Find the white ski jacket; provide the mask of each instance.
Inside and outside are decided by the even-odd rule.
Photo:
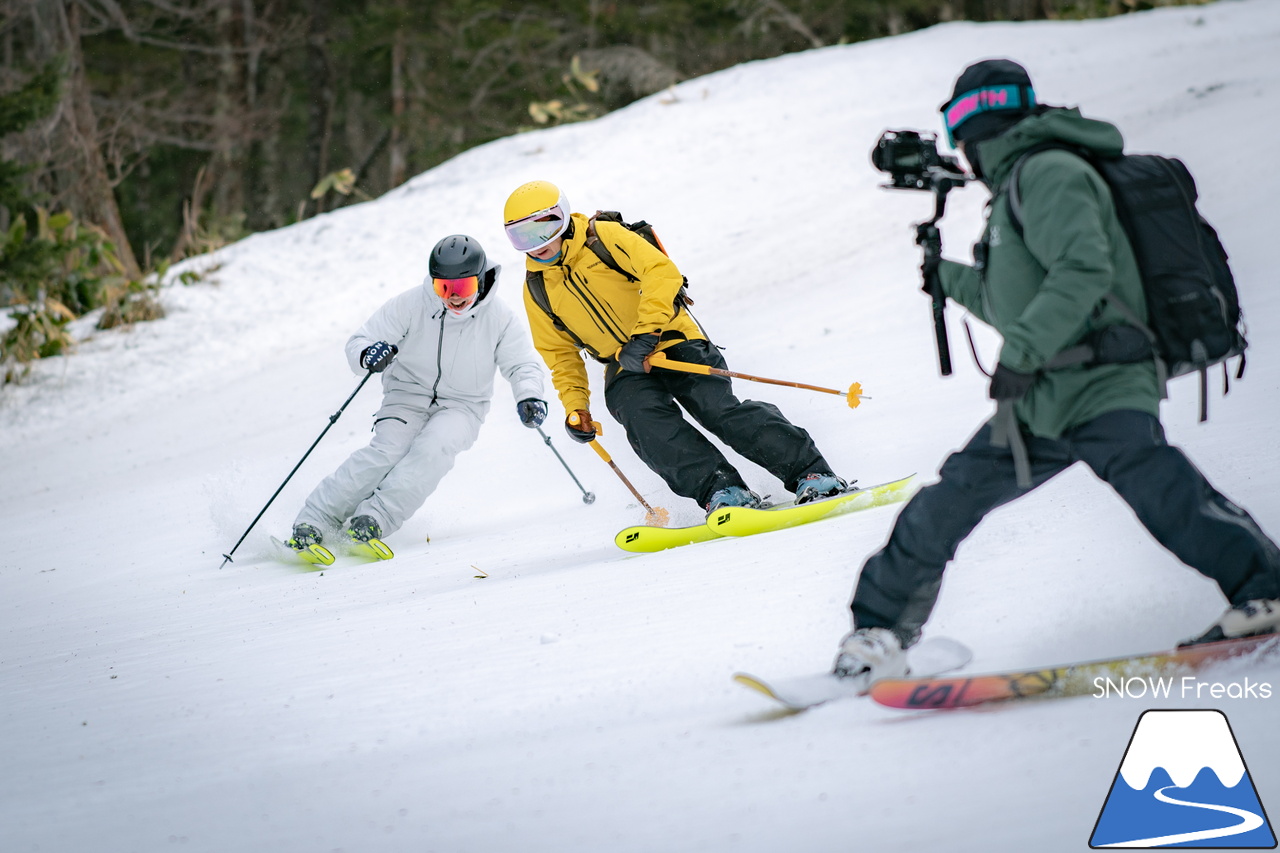
[[[489,410],[494,390],[495,368],[510,382],[515,402],[531,398],[545,400],[542,363],[534,350],[528,330],[505,303],[491,298],[501,266],[491,265],[485,272],[476,304],[462,317],[450,313],[428,279],[420,286],[394,297],[374,313],[346,344],[347,361],[358,376],[366,371],[359,365],[362,351],[381,340],[399,347],[395,360],[382,374],[384,405],[401,404],[469,409],[481,422]]]

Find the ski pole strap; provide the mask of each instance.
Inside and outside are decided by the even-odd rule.
[[[1016,481],[1018,487],[1023,490],[1029,490],[1032,486],[1032,480],[1029,456],[1016,416],[1013,401],[1000,401],[997,406],[997,410],[992,422],[991,445],[995,447],[1008,447],[1013,457]]]

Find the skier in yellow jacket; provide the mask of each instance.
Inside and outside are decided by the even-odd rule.
[[[552,380],[566,412],[566,432],[580,443],[593,441],[597,432],[590,414],[590,388],[582,352],[605,364],[605,401],[609,411],[624,428],[634,452],[678,494],[693,499],[709,512],[723,506],[759,506],[760,499],[714,444],[685,419],[680,408],[732,449],[777,476],[800,503],[840,493],[851,486],[834,474],[806,431],[792,423],[772,404],[735,398],[728,377],[649,368],[648,357],[658,350],[671,359],[725,369],[725,361],[685,308],[681,292],[685,280],[673,261],[658,248],[620,223],[573,213],[560,189],[547,181],[533,181],[514,190],[504,209],[505,229],[513,247],[526,254],[525,303],[535,346],[552,372]]]

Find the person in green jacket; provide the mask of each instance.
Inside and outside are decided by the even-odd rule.
[[[1280,624],[1280,551],[1249,514],[1214,489],[1180,449],[1167,444],[1158,413],[1163,390],[1153,360],[1054,367],[1053,356],[1109,328],[1115,333],[1127,320],[1104,297],[1113,296],[1147,320],[1139,271],[1106,182],[1084,158],[1059,147],[1032,151],[1020,168],[1021,230],[1010,216],[1007,182],[1014,165],[1032,148],[1052,140],[1112,157],[1123,152],[1122,133],[1109,123],[1083,117],[1077,109],[1038,105],[1027,70],[1012,60],[982,60],[964,69],[942,111],[948,135],[993,197],[974,266],[941,259],[937,252],[926,252],[924,275],[939,282],[943,292],[1000,333],[1003,341],[988,392],[998,413],[942,465],[939,482],[921,490],[901,511],[886,545],[864,563],[851,604],[854,630],[843,639],[833,669],[838,676],[870,681],[906,672],[905,649],[917,641],[937,599],[944,570],[959,545],[990,511],[1023,495],[1077,462],[1084,462],[1124,500],[1155,539],[1188,565],[1216,582],[1230,608],[1197,642],[1276,631]],[[1014,453],[1024,451],[1021,469],[1027,481],[1020,485]]]

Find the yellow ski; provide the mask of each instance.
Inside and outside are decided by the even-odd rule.
[[[744,536],[802,525],[825,518],[903,501],[909,496],[909,485],[915,474],[898,480],[863,489],[857,489],[834,496],[798,505],[791,502],[766,508],[726,507],[710,514],[705,525],[713,532],[722,536]]]
[[[297,552],[298,558],[305,562],[313,565],[328,566],[332,565],[335,561],[335,555],[322,545],[314,544],[308,546],[303,551]]]
[[[271,541],[282,556],[314,567],[323,568],[333,566],[336,561],[335,554],[323,545],[313,544],[299,551],[292,548],[276,537],[272,536]],[[365,543],[353,542],[339,545],[339,553],[352,556],[364,560],[388,560],[394,557],[392,550],[380,540],[372,539]]]
[[[353,555],[372,560],[388,560],[393,558],[394,554],[390,548],[378,538],[372,538],[365,542],[351,542],[346,549]]]
[[[642,525],[625,528],[616,535],[615,544],[620,548],[627,551],[645,553],[655,552],[698,542],[721,538],[719,534],[709,529],[705,523],[688,527],[670,528]]]
[[[865,489],[859,489],[798,506],[791,502],[761,509],[729,507],[716,511],[701,525],[673,528],[639,525],[625,528],[616,535],[615,544],[621,549],[632,552],[649,553],[730,536],[744,536],[804,524],[824,518],[902,501],[909,495],[908,487],[915,475]]]
[[[270,540],[281,555],[310,565],[324,567],[332,565],[335,561],[335,556],[330,550],[319,544],[312,544],[300,551],[294,549],[275,536],[271,536]]]

